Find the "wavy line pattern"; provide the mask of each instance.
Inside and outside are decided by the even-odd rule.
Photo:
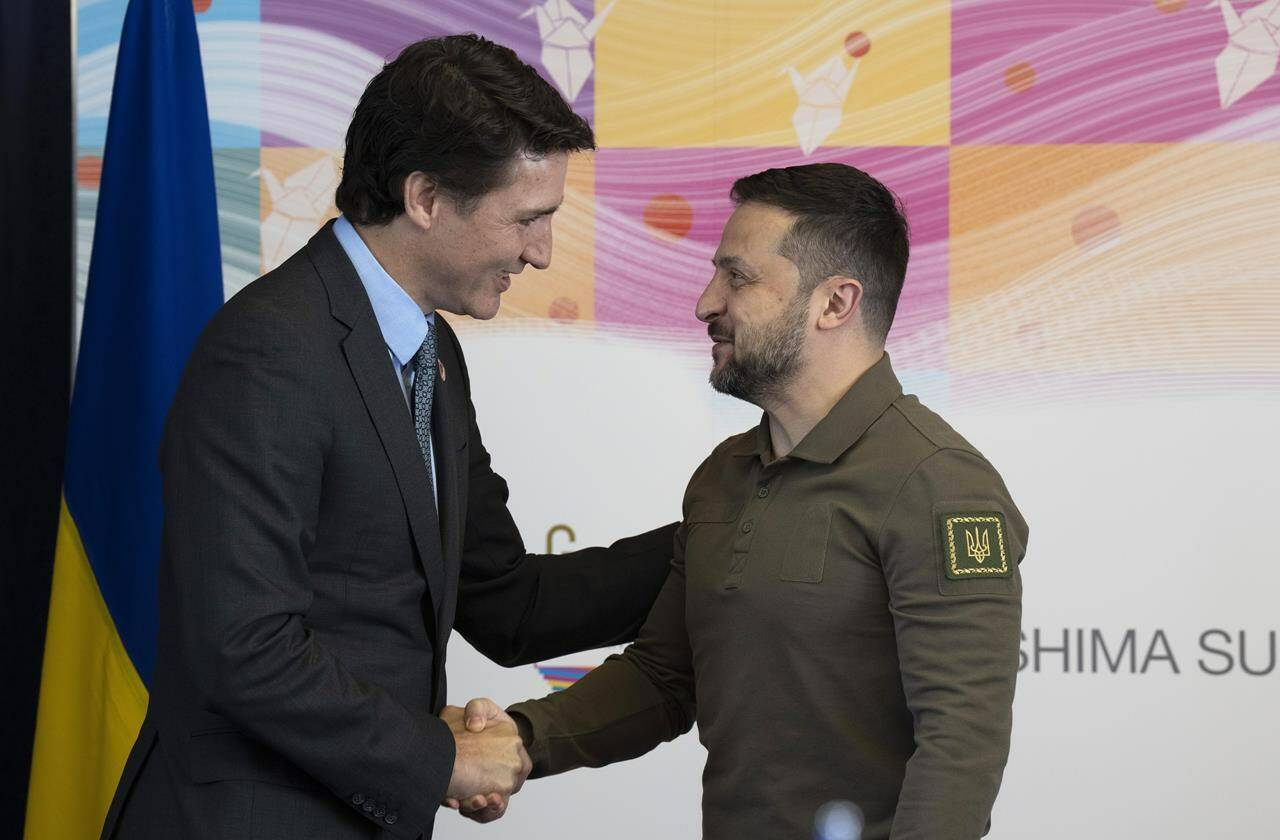
[[[952,236],[953,266],[948,369],[966,374],[996,372],[1012,381],[1041,383],[1032,390],[1059,399],[1090,379],[1163,390],[1181,376],[1192,389],[1264,386],[1280,374],[1280,288],[1275,281],[1280,249],[1275,208],[1280,205],[1280,160],[1271,144],[1171,144],[1144,148],[1125,165],[1090,181],[1082,152],[1067,147],[971,149],[953,159],[953,183],[991,183],[989,207],[1038,191],[1045,196],[1008,213],[965,212],[956,221],[964,230]],[[1067,221],[1101,196],[1113,204],[1119,224],[1098,243],[1075,242]],[[1036,252],[1029,261],[1018,259],[1012,248],[990,249],[985,243],[1035,242]],[[1093,149],[1094,158],[1119,150]],[[1055,182],[1071,185],[1057,192]]]
[[[1220,9],[1174,0],[1094,0],[1066,4],[1044,0],[913,0],[876,6],[825,0],[764,0],[745,9],[711,0],[619,0],[594,44],[595,70],[573,105],[596,123],[602,151],[575,163],[551,271],[520,276],[493,330],[584,329],[597,340],[664,344],[705,366],[707,348],[692,308],[708,278],[734,178],[763,168],[821,160],[844,160],[878,175],[903,198],[912,227],[912,260],[890,347],[899,369],[953,400],[1106,400],[1122,394],[1273,393],[1280,368],[1280,162],[1280,80],[1269,79],[1225,109],[1220,105],[1214,60],[1227,41]],[[272,205],[254,170],[341,150],[348,117],[369,78],[409,41],[450,32],[473,30],[510,46],[537,68],[541,50],[534,18],[519,17],[534,0],[214,0],[198,17],[214,145],[227,295],[250,283],[262,266],[261,225]],[[82,295],[97,202],[92,157],[101,153],[125,0],[78,0],[77,143],[86,164],[78,197],[78,294]],[[841,53],[844,35],[856,28],[870,39],[837,128],[811,156],[802,155],[790,120],[797,100],[783,67],[809,72]],[[587,18],[601,4],[572,0]],[[1257,3],[1232,4],[1242,14]]]
[[[1180,141],[1213,131],[1226,122],[1238,124],[1231,133],[1240,139],[1275,138],[1280,130],[1280,79],[1273,78],[1224,111],[1220,106],[1215,59],[1228,40],[1220,11],[1195,1],[1184,6],[1144,2],[1110,2],[1106,0],[1066,3],[1043,0],[957,0],[953,4],[952,123],[953,143],[1109,143]],[[1005,80],[1006,71],[1017,63],[1030,67],[1035,81],[1026,89],[1016,93]]]
[[[522,59],[541,71],[541,44],[534,19],[519,17],[534,1],[488,0],[429,2],[404,0],[264,0],[262,10],[263,24],[309,30],[314,33],[328,35],[355,47],[364,55],[376,56],[374,69],[365,76],[364,81],[405,46],[419,39],[461,32],[474,32],[514,49]],[[279,65],[274,73],[264,73],[264,89],[279,83],[290,85],[299,83],[304,73]],[[589,119],[593,116],[594,74],[574,102],[575,109]],[[589,18],[593,12],[592,3],[577,0],[572,4]],[[344,130],[350,109],[339,124]],[[275,137],[268,137],[269,144],[275,144]]]
[[[694,303],[711,276],[710,260],[719,241],[720,231],[732,208],[728,191],[738,175],[805,161],[796,149],[621,150],[608,148],[597,154],[596,181],[596,308],[598,320],[621,323],[642,323],[703,329],[693,317]],[[928,325],[947,318],[947,154],[945,149],[902,148],[850,150],[824,149],[807,160],[842,161],[874,173],[899,195],[905,205],[912,231],[913,253],[893,339],[909,339]],[[645,222],[645,211],[656,196],[672,193],[687,202],[692,214],[688,234],[680,238],[666,236]],[[910,340],[900,343],[913,364],[941,364],[941,343],[931,348]]]

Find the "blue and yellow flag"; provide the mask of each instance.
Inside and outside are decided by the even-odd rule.
[[[193,7],[190,0],[130,0],[120,40],[107,133],[69,427],[66,463],[25,828],[27,840],[97,838],[126,758],[143,720],[154,662],[157,625],[157,571],[161,547],[162,507],[158,452],[163,421],[186,360],[200,330],[222,302],[221,266],[210,131]]]

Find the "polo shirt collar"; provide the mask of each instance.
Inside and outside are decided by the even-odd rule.
[[[794,458],[824,464],[831,464],[854,444],[903,392],[901,385],[892,368],[889,355],[885,352],[874,365],[861,375],[835,405],[786,457]],[[765,412],[757,428],[754,449],[739,454],[756,454],[764,464],[774,460],[768,416]]]

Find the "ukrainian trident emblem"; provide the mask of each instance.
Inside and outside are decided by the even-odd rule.
[[[965,529],[965,536],[967,555],[980,565],[985,563],[991,554],[989,531],[984,528],[980,530]]]
[[[953,581],[989,577],[1010,578],[1013,572],[1004,534],[1004,518],[1002,513],[988,510],[981,512],[941,513],[941,546],[946,577]]]

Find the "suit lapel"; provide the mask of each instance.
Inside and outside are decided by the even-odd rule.
[[[440,366],[435,391],[437,398],[433,412],[433,438],[436,443],[439,472],[437,487],[444,554],[444,598],[438,609],[439,639],[447,640],[454,619],[460,569],[465,492],[468,422],[465,402],[466,395],[461,383],[460,367],[452,332],[447,326],[441,327],[442,319],[438,312],[436,318]]]
[[[443,565],[439,562],[441,556],[440,529],[429,479],[407,407],[380,330],[372,316],[354,327],[343,343],[344,352],[377,432],[389,459],[399,487],[422,564],[428,580],[436,613],[445,594]]]
[[[343,352],[389,461],[402,498],[420,561],[427,580],[436,620],[446,597],[446,574],[442,559],[441,531],[429,480],[400,384],[397,380],[384,339],[358,276],[332,232],[330,222],[308,244],[308,252],[329,293],[332,315],[351,329],[342,343]]]

